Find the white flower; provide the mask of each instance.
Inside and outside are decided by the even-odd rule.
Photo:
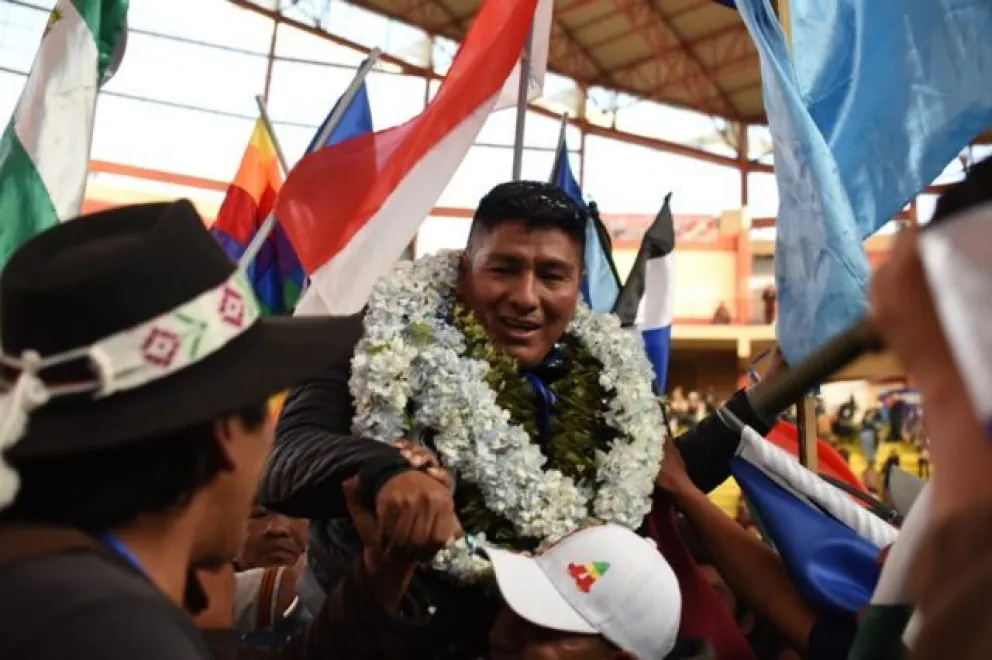
[[[665,430],[660,405],[651,389],[652,369],[637,339],[622,329],[616,316],[596,314],[580,303],[568,330],[604,365],[598,381],[612,395],[603,420],[621,433],[611,450],[598,458],[598,490],[580,486],[556,469],[544,469],[546,458],[523,429],[511,423],[508,412],[497,405],[495,392],[485,383],[489,364],[464,356],[465,342],[459,331],[447,322],[457,281],[459,253],[448,251],[397,265],[391,274],[374,285],[364,321],[366,333],[356,348],[349,387],[355,402],[354,433],[390,443],[412,428],[429,428],[435,430],[435,445],[445,467],[477,486],[487,507],[507,519],[521,536],[539,538],[543,548],[595,520],[638,528],[650,509],[654,482],[661,461]],[[474,582],[491,578],[491,566],[462,538],[436,555],[433,565],[460,582]],[[484,542],[484,534],[476,535],[476,544]]]

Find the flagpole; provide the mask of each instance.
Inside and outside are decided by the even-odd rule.
[[[806,391],[796,403],[797,415],[797,427],[799,443],[799,460],[801,464],[814,473],[818,471],[818,435],[816,405],[816,398]],[[791,52],[793,47],[790,0],[777,0],[778,17],[788,46]]]
[[[280,143],[275,133],[263,96],[259,94],[255,98],[260,118],[267,132],[274,147],[284,175],[289,172],[288,162],[283,151]]]
[[[512,169],[512,180],[517,181],[521,180],[523,147],[526,116],[530,84],[530,74],[532,54],[533,30],[533,25],[528,35],[520,66],[515,134]]]
[[[558,177],[559,169],[563,164],[561,161],[563,157],[567,158],[567,149],[563,153],[563,148],[566,143],[566,134],[568,123],[569,115],[566,111],[561,118],[559,134],[555,150],[555,155],[553,165],[548,183],[554,183]]]
[[[315,150],[322,148],[338,125],[382,53],[381,49],[375,48],[369,54],[367,58],[357,70],[353,79],[315,140],[314,139]],[[276,217],[273,210],[258,230],[239,261],[239,268],[246,268],[255,260],[263,245],[275,227]],[[264,103],[258,96],[260,115],[275,145],[284,169],[288,173],[285,159],[281,152],[275,139]]]

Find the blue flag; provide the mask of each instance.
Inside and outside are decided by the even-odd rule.
[[[859,536],[851,529],[779,484],[758,467],[739,455],[731,462],[731,472],[757,517],[761,520],[763,529],[779,553],[790,575],[807,600],[818,607],[839,614],[854,614],[869,603],[881,571],[878,560],[880,548]]]
[[[870,269],[862,243],[862,236],[832,153],[802,101],[790,61],[788,48],[778,20],[767,0],[740,0],[738,8],[760,54],[765,106],[773,138],[776,175],[780,199],[776,238],[776,281],[779,299],[778,339],[787,360],[794,364],[831,337],[863,317],[867,309],[866,296]]]
[[[984,0],[791,0],[793,59],[797,82],[806,107],[830,147],[863,237],[873,234],[934,180],[971,140],[992,127],[992,50],[992,3]]]
[[[768,0],[740,0],[736,3],[760,53],[766,110],[773,137],[780,202],[776,251],[776,279],[780,303],[779,340],[788,361],[798,361],[865,314],[869,269],[861,241],[883,225],[931,181],[972,138],[992,125],[992,90],[986,82],[992,73],[992,50],[984,45],[984,36],[992,26],[992,6],[972,0],[791,0],[791,11],[796,54],[794,67],[782,31]]]
[[[338,100],[319,128],[307,149],[307,154],[327,146],[338,144],[359,135],[370,133],[374,130],[368,94],[365,82],[363,82],[337,125],[324,144],[317,144],[321,134],[343,99]]]
[[[557,155],[551,182],[566,192],[586,213],[585,271],[582,281],[582,291],[584,299],[593,311],[603,313],[611,312],[620,293],[621,288],[609,250],[608,244],[604,244],[603,236],[605,229],[601,231],[598,218],[590,212],[583,198],[581,190],[570,168],[568,157],[567,145],[563,142]]]

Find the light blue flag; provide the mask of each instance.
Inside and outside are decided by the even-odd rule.
[[[862,235],[836,162],[825,140],[802,102],[781,26],[768,0],[739,0],[737,4],[741,16],[753,38],[760,56],[765,106],[773,139],[775,169],[780,199],[776,238],[776,281],[779,299],[778,339],[787,360],[793,364],[814,350],[828,339],[863,317],[867,309],[866,296],[870,270],[862,243]]]
[[[602,241],[596,218],[589,213],[580,188],[570,168],[568,157],[567,145],[563,143],[557,155],[551,182],[567,193],[582,209],[587,211],[585,257],[585,271],[581,284],[581,289],[585,300],[594,312],[607,313],[612,311],[620,292],[621,287],[610,255]]]
[[[992,4],[989,0],[791,0],[793,62],[802,99],[832,152],[863,237],[873,234],[932,182],[972,139],[992,127]]]

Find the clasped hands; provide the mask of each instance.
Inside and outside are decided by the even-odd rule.
[[[366,558],[379,562],[387,559],[415,563],[429,561],[452,540],[464,534],[455,512],[451,476],[440,464],[436,456],[428,449],[405,440],[400,440],[393,444],[410,463],[414,469],[399,474],[388,480],[377,495],[375,512],[368,511],[361,502],[357,475],[343,483],[349,513],[366,550]]]

